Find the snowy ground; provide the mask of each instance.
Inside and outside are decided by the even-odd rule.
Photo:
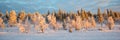
[[[120,25],[115,25],[115,29],[113,30],[109,30],[105,29],[104,31],[100,31],[96,29],[92,30],[84,31],[74,31],[71,33],[69,33],[67,29],[66,31],[64,30],[57,30],[59,31],[48,30],[44,33],[37,33],[33,30],[29,33],[22,33],[18,32],[18,28],[16,27],[14,27],[10,28],[12,27],[6,28],[3,32],[0,28],[0,40],[120,40]]]

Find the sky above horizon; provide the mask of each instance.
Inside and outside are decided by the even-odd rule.
[[[15,10],[17,12],[21,12],[19,11],[23,10],[28,13],[29,12],[31,12],[32,13],[37,11],[41,13],[47,13],[47,12],[49,9],[52,13],[53,10],[58,11],[59,9],[64,10],[68,12],[72,11],[76,12],[76,11],[81,9],[82,8],[87,11],[91,11],[92,13],[96,13],[98,8],[100,8],[102,12],[103,11],[106,9],[112,9],[114,11],[118,11],[119,13],[120,9],[120,2],[119,4],[120,0],[33,0],[35,1],[31,0],[0,0],[0,11],[3,13],[5,13],[6,10],[10,11],[11,10]]]

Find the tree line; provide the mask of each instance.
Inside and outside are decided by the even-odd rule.
[[[97,13],[98,14],[94,14],[89,11],[85,11],[84,9],[79,10],[75,13],[76,12],[66,12],[60,9],[59,8],[58,12],[53,11],[51,14],[49,10],[47,13],[48,14],[40,14],[39,12],[31,13],[26,13],[26,12],[22,10],[21,12],[17,13],[16,14],[15,10],[11,10],[10,12],[6,11],[6,14],[2,14],[4,13],[0,12],[0,27],[3,28],[7,25],[4,24],[10,24],[6,26],[8,27],[12,27],[18,25],[16,24],[21,22],[25,24],[26,20],[30,21],[32,25],[33,24],[36,24],[36,20],[38,20],[37,18],[36,17],[40,16],[41,18],[39,20],[42,20],[40,22],[43,22],[41,24],[39,25],[45,25],[43,23],[51,23],[51,25],[55,26],[52,28],[55,28],[55,31],[57,29],[56,26],[59,25],[55,22],[58,21],[59,21],[63,23],[63,28],[66,29],[66,26],[65,28],[67,21],[69,21],[70,18],[72,22],[69,22],[74,24],[71,26],[75,26],[75,27],[79,25],[81,25],[80,21],[84,21],[88,20],[89,21],[90,19],[93,23],[94,24],[90,24],[96,26],[96,22],[97,23],[101,24],[101,28],[103,23],[105,23],[106,20],[109,21],[108,19],[112,20],[112,18],[114,22],[119,22],[120,18],[120,12],[116,12],[111,10],[112,9],[107,9],[102,13],[99,7]],[[69,31],[71,32],[72,31],[72,27],[69,27]],[[76,26],[76,24],[74,25],[75,22],[78,22]],[[76,30],[79,30],[77,29],[81,27],[77,27]],[[88,24],[90,23],[86,24],[89,26]],[[109,24],[107,25],[112,25],[110,24]],[[48,16],[51,15],[53,16]],[[91,20],[96,20],[94,21]],[[44,22],[43,21],[47,21],[45,22]],[[43,28],[42,30],[44,31]],[[86,28],[87,30],[87,27]],[[111,30],[111,27],[110,28]]]

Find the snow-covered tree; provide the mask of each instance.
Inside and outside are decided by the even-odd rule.
[[[37,29],[37,32],[40,32],[40,26],[39,21],[41,20],[40,17],[40,13],[39,12],[35,12],[32,16],[31,18],[32,22],[33,26],[34,25],[36,31]]]
[[[85,12],[82,8],[81,11],[81,15],[83,21],[85,18]]]
[[[19,20],[19,22],[17,24],[18,27],[20,32],[24,33],[25,32],[25,28],[24,25],[23,25],[21,20]]]
[[[88,19],[84,19],[86,20],[83,20],[83,26],[86,30],[91,27],[91,24]]]
[[[8,23],[9,18],[9,14],[7,10],[6,13],[3,17],[4,22],[7,23]]]
[[[120,13],[114,12],[115,18],[114,16],[115,21],[118,20],[119,20],[120,16],[119,18],[120,15],[118,14]]]
[[[73,31],[73,27],[74,29],[76,25],[74,24],[76,24],[74,19],[72,19],[69,24],[69,32],[72,32]]]
[[[59,25],[56,20],[56,16],[54,15],[54,11],[51,16],[51,14],[47,16],[48,21],[51,26],[52,26],[54,30],[57,30],[61,27],[57,25]]]
[[[103,16],[100,11],[100,8],[98,8],[98,15],[97,13],[98,17],[98,21],[101,25],[102,28],[102,24],[104,20]]]
[[[1,11],[0,13],[0,17],[4,16],[3,15]]]
[[[80,10],[78,10],[77,13],[79,16],[81,15]]]
[[[9,21],[9,25],[14,26],[17,22],[17,18],[16,13],[13,9],[12,11],[10,11],[9,19],[8,23]]]
[[[4,29],[5,27],[5,25],[2,18],[0,16],[0,28]]]
[[[87,19],[88,19],[88,14],[84,11],[86,10],[81,9],[81,14],[82,20]]]
[[[114,21],[111,15],[109,18],[108,16],[108,21],[107,25],[110,31],[111,30],[114,28]]]
[[[107,17],[111,16],[109,9],[107,9]]]
[[[57,30],[58,28],[56,20],[56,18],[53,13],[51,17],[52,19],[50,23],[51,24],[52,24],[54,30]]]
[[[26,15],[29,17],[32,15],[30,12]]]
[[[48,26],[46,22],[44,17],[41,16],[41,18],[39,18],[43,20],[40,20],[40,22],[41,31],[44,32],[44,31]]]
[[[30,18],[32,22],[32,24],[35,24],[37,19],[37,17],[35,13],[33,14],[32,14]]]
[[[104,18],[104,20],[107,20],[107,10],[104,10],[104,13],[102,14]]]
[[[20,20],[24,21],[26,16],[25,12],[23,11],[21,11],[18,15],[19,20]]]
[[[92,15],[91,20],[91,25],[94,29],[96,27],[96,23],[94,17]]]
[[[90,17],[93,15],[89,10],[87,13],[89,18]]]
[[[67,30],[67,23],[65,18],[63,21],[63,29],[66,30]]]
[[[82,20],[80,16],[76,16],[76,20],[75,25],[76,25],[75,29],[78,30],[80,30],[82,27]]]

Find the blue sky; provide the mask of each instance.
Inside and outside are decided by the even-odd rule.
[[[92,13],[96,13],[98,8],[100,8],[102,12],[103,11],[106,9],[112,9],[114,11],[120,11],[120,2],[119,4],[120,0],[33,0],[35,1],[31,0],[0,0],[0,11],[4,13],[5,13],[6,10],[10,11],[11,10],[16,10],[16,12],[21,12],[19,11],[23,10],[27,12],[33,12],[31,13],[38,11],[41,13],[46,13],[49,9],[51,11],[56,10],[56,11],[60,9],[64,10],[68,12],[72,11],[76,12],[76,10],[80,10],[82,8],[86,10],[87,11],[91,11]]]

